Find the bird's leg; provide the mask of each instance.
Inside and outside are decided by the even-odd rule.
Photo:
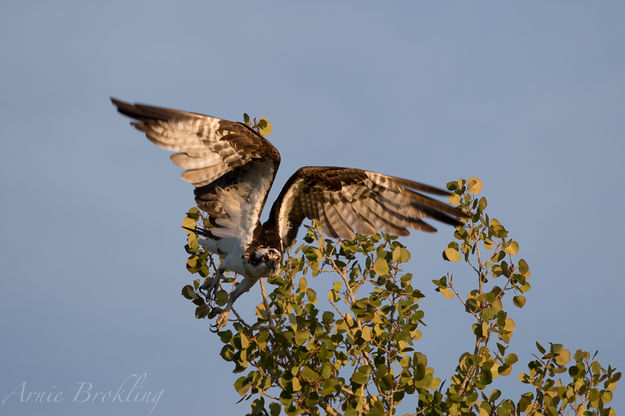
[[[224,310],[220,313],[214,326],[215,331],[219,330],[225,326],[228,322],[229,314],[233,304],[240,295],[248,291],[255,283],[258,279],[246,278],[241,281],[230,295],[226,306]]]
[[[222,277],[223,277],[224,269],[219,268],[217,272],[211,279],[204,282],[199,288],[199,290],[204,296],[207,301],[211,301],[214,297],[219,286],[219,283]]]

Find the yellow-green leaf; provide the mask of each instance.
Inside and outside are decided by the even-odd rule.
[[[389,272],[389,267],[387,261],[383,258],[379,257],[374,263],[373,266],[373,270],[379,275],[387,275]]]
[[[471,177],[468,181],[468,185],[467,188],[470,192],[474,194],[478,194],[481,191],[483,183],[481,180],[475,177]]]
[[[292,380],[292,385],[293,391],[297,391],[301,390],[301,385],[298,378],[296,377],[295,376]]]
[[[309,338],[311,334],[309,330],[305,330],[303,331],[297,332],[294,338],[295,340],[296,345],[300,346],[304,344]]]
[[[196,220],[199,219],[200,213],[199,209],[197,207],[193,207],[185,214],[189,217]]]
[[[452,291],[450,289],[446,288],[442,288],[441,290],[440,288],[440,292],[445,298],[450,299],[454,297],[454,295]]]
[[[438,387],[441,381],[439,378],[434,377],[433,376],[429,386],[427,387],[431,390],[436,390]]]
[[[319,374],[307,366],[304,366],[301,371],[301,374],[304,379],[310,382],[314,382],[319,378]]]
[[[362,337],[365,341],[369,342],[371,339],[371,330],[369,327],[365,326],[362,331]]]
[[[570,353],[567,349],[562,349],[558,355],[557,355],[555,360],[557,364],[561,366],[565,365],[570,361],[571,357]]]
[[[261,117],[261,119],[266,121],[266,126],[263,128],[259,128],[259,131],[262,136],[268,136],[272,134],[272,126],[268,119],[264,117]]]
[[[242,396],[244,396],[251,384],[251,382],[248,378],[247,376],[243,376],[241,377],[235,381],[234,386],[238,393]]]
[[[515,325],[514,321],[510,318],[506,318],[505,320],[505,324],[504,329],[507,331],[512,331],[515,329]]]
[[[461,196],[455,193],[452,194],[448,196],[449,202],[453,205],[459,205],[461,201]]]
[[[182,227],[186,227],[191,229],[195,229],[196,225],[196,220],[193,219],[189,217],[185,217],[182,223]],[[191,231],[184,229],[189,233],[191,232]]]
[[[393,250],[392,255],[392,261],[395,262],[403,263],[407,262],[410,258],[410,252],[406,249],[404,247],[398,246]]]
[[[519,246],[517,242],[515,241],[510,241],[505,250],[509,255],[514,255],[518,254],[519,248]]]
[[[268,318],[267,312],[263,303],[260,303],[256,308],[255,312],[256,314],[260,319],[267,320]]]
[[[455,262],[459,261],[461,260],[461,256],[459,252],[454,248],[449,247],[443,251],[443,258],[448,261]]]
[[[402,247],[401,250],[401,254],[400,258],[402,263],[409,261],[411,255],[409,251],[405,248]]]
[[[301,277],[299,281],[298,291],[301,293],[301,292],[305,292],[307,289],[307,280],[303,277]]]
[[[241,333],[240,335],[241,347],[245,349],[246,348],[249,346],[249,341],[245,334]]]
[[[513,299],[513,304],[518,307],[521,308],[523,307],[526,302],[526,298],[522,295],[518,295],[520,296],[515,296]]]

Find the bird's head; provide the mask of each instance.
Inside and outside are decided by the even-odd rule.
[[[259,247],[256,251],[252,253],[249,260],[250,264],[254,267],[260,276],[267,276],[274,275],[279,272],[281,268],[282,256],[280,252],[277,249],[269,247]]]

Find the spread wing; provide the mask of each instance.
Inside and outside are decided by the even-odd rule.
[[[111,98],[120,113],[137,120],[130,123],[146,135],[148,139],[163,149],[175,152],[170,158],[175,164],[185,169],[181,177],[196,186],[195,195],[197,206],[209,214],[216,228],[211,230],[215,237],[227,239],[219,244],[223,250],[236,240],[245,245],[250,242],[280,162],[279,152],[267,140],[245,125],[200,114],[140,104],[132,104]]]
[[[288,181],[272,208],[268,222],[277,228],[284,247],[288,247],[293,241],[304,218],[317,219],[328,236],[349,239],[355,238],[355,233],[364,234],[373,234],[379,229],[394,235],[409,235],[408,228],[429,232],[436,232],[435,228],[421,219],[429,218],[455,226],[461,224],[457,218],[467,216],[458,209],[430,197],[424,194],[449,195],[447,191],[417,182],[359,169],[335,167],[302,167]]]

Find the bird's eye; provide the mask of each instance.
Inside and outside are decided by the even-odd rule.
[[[264,262],[268,261],[268,257],[267,255],[263,255],[262,260]]]

